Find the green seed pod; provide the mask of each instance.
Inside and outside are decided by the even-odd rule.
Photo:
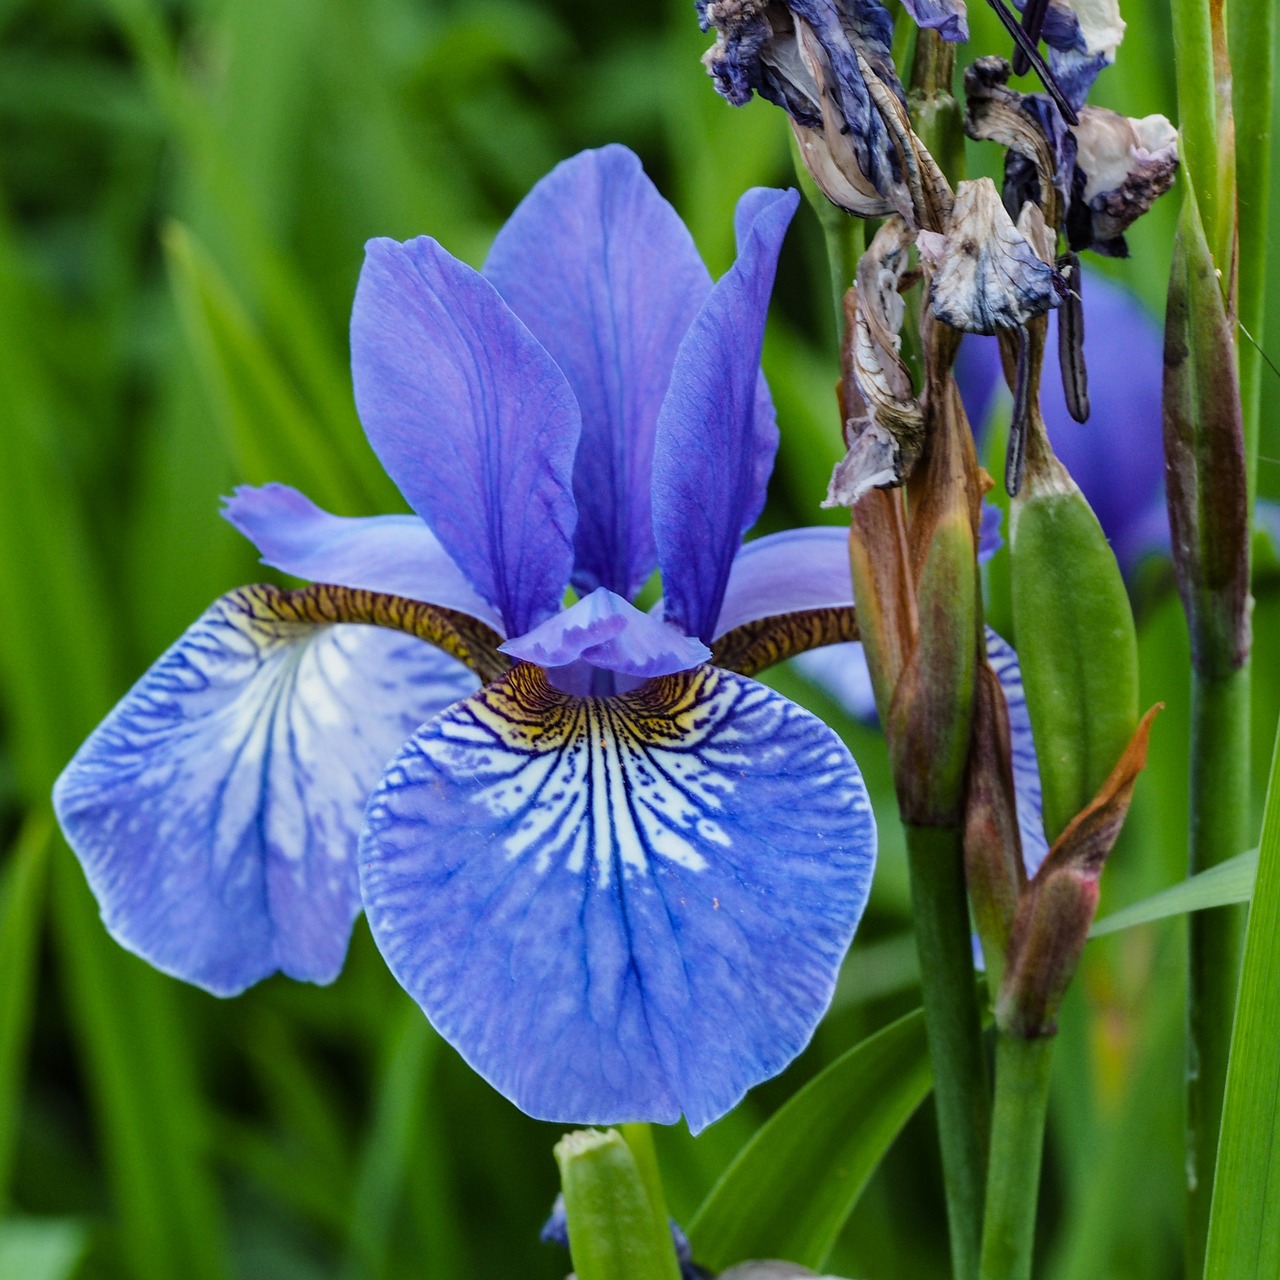
[[[1127,593],[1115,558],[1097,518],[1064,467],[1048,452],[1028,464],[1026,487],[1012,505],[1011,582],[1015,636],[1042,781],[1045,832],[1052,843],[1071,819],[1088,805],[1120,759],[1138,724],[1138,666],[1135,628]]]
[[[581,1130],[567,1134],[553,1149],[560,1169],[572,1261],[578,1280],[679,1280],[679,1268],[667,1223],[655,1212],[633,1153],[618,1131]]]

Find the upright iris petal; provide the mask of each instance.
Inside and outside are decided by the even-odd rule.
[[[393,479],[482,597],[497,608],[509,634],[520,634],[556,612],[571,570],[575,512],[570,476],[580,429],[580,413],[564,374],[487,281],[425,236],[403,245],[389,240],[371,241],[357,290],[351,329],[353,374],[357,404],[367,435]]]
[[[565,161],[531,191],[496,238],[483,272],[564,371],[582,412],[582,436],[574,464],[573,489],[578,515],[574,544],[574,585],[582,595],[602,586],[629,599],[643,586],[656,564],[650,497],[655,427],[678,347],[712,283],[686,228],[644,173],[635,155],[612,145]]]
[[[777,445],[776,426],[759,411],[758,372],[765,317],[782,239],[798,204],[798,193],[757,190],[743,196],[738,213],[739,259],[713,289],[682,342],[659,419],[655,446],[653,513],[668,619],[686,633],[708,641],[712,638],[731,567],[742,536],[759,513]]]

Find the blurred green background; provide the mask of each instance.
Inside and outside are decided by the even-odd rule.
[[[558,0],[0,0],[0,964],[0,1280],[106,1277],[158,1280],[562,1277],[568,1260],[535,1238],[557,1188],[550,1149],[560,1130],[527,1120],[470,1074],[390,979],[361,923],[342,979],[323,991],[275,979],[228,1003],[160,977],[108,940],[75,862],[51,827],[48,788],[84,735],[154,657],[221,591],[264,576],[251,549],[217,518],[218,497],[240,481],[288,480],[336,511],[366,514],[402,505],[362,440],[349,395],[345,328],[365,238],[429,233],[477,265],[497,227],[538,176],[578,149],[617,139],[631,145],[684,217],[716,274],[731,261],[733,203],[749,184],[790,182],[785,120],[762,103],[735,111],[716,97],[697,60],[705,45],[689,0],[614,5]],[[1057,1059],[1042,1213],[1045,1278],[1179,1275],[1181,1192],[1181,926],[1167,922],[1093,944],[1072,997]],[[842,727],[868,775],[885,835],[875,894],[832,1013],[799,1063],[694,1142],[682,1128],[658,1134],[673,1211],[686,1219],[730,1157],[766,1114],[832,1056],[918,1001],[902,853],[881,741],[784,670],[776,682]],[[804,208],[786,245],[765,358],[784,433],[767,524],[813,523],[838,446],[827,278],[816,220]],[[1185,864],[1186,633],[1166,571],[1146,574],[1139,595],[1145,701],[1166,700],[1129,828],[1107,876],[1105,911],[1180,878]],[[831,1270],[872,1280],[943,1276],[946,1254],[932,1115],[926,1103],[875,1177],[839,1243]],[[1159,0],[1123,0],[1130,35],[1096,98],[1129,114],[1175,113],[1168,13]],[[1256,770],[1268,759],[1280,697],[1280,592],[1271,558],[1257,580]],[[1177,199],[1168,198],[1131,237],[1134,258],[1104,268],[1160,310]],[[1280,377],[1266,370],[1261,492],[1280,493]],[[986,5],[973,4],[971,53],[1007,50]],[[1280,288],[1273,287],[1268,349],[1280,353]]]

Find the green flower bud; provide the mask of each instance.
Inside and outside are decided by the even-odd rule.
[[[1053,455],[1038,448],[1028,458],[1026,486],[1012,504],[1011,584],[1016,643],[1040,766],[1046,835],[1052,842],[1091,801],[1125,751],[1138,723],[1138,670],[1136,635],[1130,604],[1117,562],[1099,523],[1080,490]]]
[[[618,1131],[580,1130],[568,1134],[553,1148],[561,1174],[571,1257],[578,1280],[679,1280],[679,1268],[667,1224],[654,1209],[635,1158]]]

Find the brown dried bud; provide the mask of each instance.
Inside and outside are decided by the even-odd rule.
[[[1147,711],[1118,763],[1090,804],[1067,825],[1021,897],[1015,916],[996,1011],[997,1026],[1007,1034],[1029,1039],[1054,1034],[1058,1008],[1079,962],[1097,907],[1100,875],[1126,817],[1138,774],[1144,768],[1151,723],[1163,703]]]

